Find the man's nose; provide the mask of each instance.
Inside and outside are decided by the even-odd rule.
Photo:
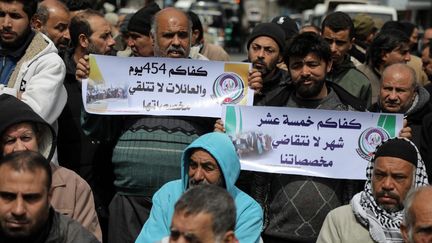
[[[23,142],[19,140],[17,140],[14,146],[13,152],[14,150],[14,152],[18,151],[22,151],[27,150],[27,149]]]
[[[172,45],[176,46],[180,46],[180,39],[177,34],[175,35],[174,36],[172,40]]]
[[[107,43],[109,47],[111,47],[115,45],[115,41],[112,36],[110,36],[107,41],[109,43]]]
[[[404,61],[409,62],[411,60],[411,56],[409,52],[406,54],[405,53],[404,60]]]
[[[193,176],[193,179],[196,181],[200,181],[204,179],[204,175],[203,171],[201,167],[198,167],[195,172]]]
[[[388,97],[390,100],[394,100],[398,99],[397,92],[394,90],[392,90],[392,92],[391,90],[388,96]]]
[[[69,42],[70,38],[70,34],[68,29],[66,29],[63,34],[63,38],[68,40]]]
[[[25,215],[26,209],[24,201],[22,198],[18,197],[16,200],[11,213],[16,217]]]
[[[9,15],[6,15],[3,19],[3,23],[2,25],[6,27],[10,27],[12,22],[11,23],[11,19]]]
[[[386,177],[383,182],[382,187],[382,189],[388,191],[392,191],[394,188],[394,182],[392,178],[390,177]]]

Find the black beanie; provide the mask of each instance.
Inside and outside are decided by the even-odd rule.
[[[275,23],[279,25],[285,32],[285,37],[288,39],[290,39],[299,33],[299,29],[295,21],[289,17],[287,16],[279,16],[272,19],[271,23]]]
[[[277,24],[273,23],[263,23],[258,25],[253,29],[253,30],[249,37],[249,39],[247,43],[247,49],[249,49],[249,47],[252,41],[258,37],[262,36],[266,36],[272,38],[278,45],[280,49],[280,52],[283,52],[285,45],[285,33],[281,27]]]
[[[377,149],[374,156],[374,161],[379,157],[394,157],[402,159],[412,164],[416,167],[417,167],[418,158],[417,155],[417,151],[415,147],[407,140],[402,138],[394,138],[386,141],[381,144]]]
[[[142,8],[133,15],[129,21],[127,29],[130,31],[136,32],[144,35],[148,35],[150,34],[151,26],[151,21],[154,14],[158,12],[160,8],[157,4],[153,2],[153,3],[149,5],[146,7]]]

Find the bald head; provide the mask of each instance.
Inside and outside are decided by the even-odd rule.
[[[53,41],[57,48],[61,50],[67,48],[70,41],[70,37],[68,28],[70,19],[70,15],[68,10],[66,6],[61,2],[57,0],[43,0],[39,5],[36,13],[33,17],[32,22],[32,27],[40,31],[49,37]]]
[[[175,8],[169,7],[158,12],[154,17],[152,24],[152,37],[154,40],[154,52],[155,56],[178,58],[186,58],[189,56],[191,36],[191,31],[192,25],[188,15],[184,12]]]
[[[405,64],[401,63],[397,63],[389,66],[384,69],[382,76],[379,100],[381,109],[386,112],[393,113],[401,113],[403,114],[408,111],[412,104],[417,94],[417,87],[416,76],[415,72],[412,68]]]
[[[405,209],[404,218],[403,222],[401,226],[401,232],[405,242],[432,242],[432,204],[430,203],[432,199],[432,186],[427,186],[425,187],[420,187],[414,191],[410,192],[406,199],[405,204]]]

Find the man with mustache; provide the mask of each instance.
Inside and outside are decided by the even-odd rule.
[[[254,99],[254,105],[261,105],[268,99],[269,99],[289,80],[289,76],[288,72],[277,67],[277,64],[282,62],[282,55],[284,50],[286,37],[283,29],[277,23],[263,23],[256,26],[250,35],[247,43],[248,55],[247,61],[252,63],[252,69],[250,72],[250,79],[262,79],[263,86],[259,93],[256,93]]]
[[[63,108],[66,102],[67,96],[66,91],[63,85],[63,80],[65,76],[65,65],[57,53],[57,50],[51,40],[44,35],[31,29],[30,21],[37,8],[37,0],[28,1],[22,0],[0,0],[0,57],[1,61],[0,74],[0,94],[5,93],[12,95],[18,98],[29,105],[32,109],[50,124],[55,123]]]
[[[321,26],[323,38],[329,43],[331,49],[333,64],[330,72],[327,77],[330,81],[335,82],[341,86],[346,90],[364,102],[369,107],[371,103],[372,90],[371,89],[371,84],[367,77],[355,67],[354,63],[351,61],[349,53],[353,45],[354,39],[354,25],[349,15],[342,12],[334,12],[326,16]]]
[[[251,243],[258,242],[260,236],[262,224],[262,210],[258,203],[245,193],[236,187],[235,184],[240,172],[240,163],[233,144],[230,139],[225,133],[214,132],[203,135],[190,144],[183,152],[181,164],[181,179],[172,181],[167,183],[154,194],[153,201],[153,206],[149,217],[135,243],[147,243],[154,242],[170,235],[170,224],[172,221],[175,210],[175,204],[185,191],[198,185],[207,184],[216,185],[226,189],[234,199],[237,214],[236,217],[235,234],[239,241]],[[206,195],[207,198],[213,195]]]
[[[430,95],[428,91],[417,83],[416,75],[414,69],[406,64],[400,63],[396,63],[385,68],[381,77],[381,84],[378,102],[372,105],[370,111],[374,112],[397,113],[403,113],[407,122],[405,126],[410,128],[412,134],[410,138],[420,149],[421,154],[425,162],[428,173],[428,175],[431,175],[432,171],[430,164],[428,148],[431,143],[429,140],[432,138],[432,133],[423,127],[428,127],[432,124],[432,120],[423,118],[432,111],[432,107],[430,103]],[[423,138],[427,135],[426,140]]]
[[[349,204],[332,210],[327,216],[319,235],[317,242],[321,243],[326,242],[360,242],[364,243],[371,242],[403,242],[402,236],[399,228],[402,221],[404,208],[403,203],[409,190],[415,188],[428,185],[428,178],[426,173],[425,166],[415,145],[410,141],[404,138],[395,138],[386,141],[377,148],[373,157],[366,170],[366,176],[367,180],[363,191],[355,195]]]
[[[65,4],[58,0],[43,0],[39,5],[36,13],[32,19],[32,27],[37,30],[41,32],[51,39],[60,53],[64,53],[69,46],[70,38],[68,27],[69,26],[70,18],[69,10]]]
[[[252,195],[265,208],[265,220],[266,224],[263,233],[264,242],[315,242],[320,228],[325,217],[330,210],[346,203],[357,190],[358,183],[349,180],[345,180],[294,175],[262,173],[256,173],[256,177],[252,182]],[[285,106],[299,108],[338,110],[353,110],[364,111],[365,107],[362,102],[335,83],[326,81],[327,74],[331,69],[333,63],[330,46],[321,36],[311,32],[305,32],[294,37],[284,53],[283,58],[289,70],[292,82],[264,104],[270,106]]]

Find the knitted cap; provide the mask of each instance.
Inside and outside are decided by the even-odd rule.
[[[279,25],[285,32],[285,37],[287,38],[291,38],[299,32],[299,29],[296,22],[288,16],[280,16],[273,18],[271,21],[271,23],[275,23]]]
[[[130,31],[137,32],[141,34],[148,35],[150,31],[151,27],[151,21],[154,14],[158,12],[161,8],[155,3],[153,3],[148,6],[143,8],[142,8],[133,15],[129,21],[128,26],[128,31]]]
[[[355,33],[360,36],[367,36],[376,28],[375,23],[372,17],[366,14],[362,13],[359,14],[354,17],[353,21],[354,25]]]
[[[281,51],[284,49],[285,45],[285,33],[281,27],[277,24],[273,23],[261,23],[255,27],[249,37],[249,39],[247,43],[247,47],[249,50],[249,47],[252,41],[258,37],[262,36],[266,36],[272,38],[278,45]]]
[[[375,160],[379,157],[394,157],[402,159],[412,164],[416,167],[417,167],[418,158],[416,149],[409,141],[402,138],[393,138],[395,139],[390,139],[381,144],[377,149],[374,156],[374,160]]]

